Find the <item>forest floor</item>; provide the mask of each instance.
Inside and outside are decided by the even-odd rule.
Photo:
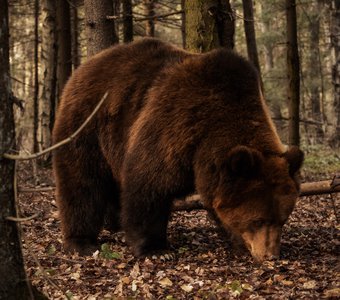
[[[209,220],[205,211],[174,212],[169,227],[169,239],[172,249],[166,254],[140,259],[134,258],[125,242],[123,233],[112,234],[104,230],[100,236],[101,250],[92,256],[82,257],[75,255],[67,255],[63,252],[61,236],[54,191],[36,193],[19,192],[20,211],[22,217],[37,215],[34,219],[22,223],[23,239],[23,250],[28,276],[34,285],[51,299],[167,299],[277,299],[340,299],[340,271],[339,258],[340,248],[339,231],[340,227],[336,215],[339,210],[340,194],[304,197],[299,198],[296,208],[284,228],[280,260],[257,265],[247,253],[241,254],[233,250],[230,244]],[[20,189],[36,187],[30,163],[19,163],[18,180]],[[53,184],[51,169],[38,169],[37,176],[40,180],[40,187]],[[307,179],[331,179],[331,175],[320,174]]]

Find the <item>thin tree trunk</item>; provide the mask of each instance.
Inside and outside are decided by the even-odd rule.
[[[182,43],[183,48],[187,47],[186,46],[186,22],[185,5],[185,1],[187,0],[181,0],[181,8],[182,12],[181,25]]]
[[[334,90],[334,100],[333,105],[335,112],[335,117],[336,119],[334,123],[335,130],[329,142],[330,145],[335,148],[340,148],[340,38],[339,34],[340,30],[340,0],[334,0],[332,3],[332,11],[333,9],[331,24],[331,42],[332,48],[334,52],[335,62],[332,69],[332,79]]]
[[[154,21],[155,13],[154,8],[155,0],[144,0],[144,13],[147,19],[145,22],[145,36],[154,37],[155,35],[155,19]]]
[[[288,99],[289,119],[290,117],[288,132],[288,139],[289,145],[299,145],[300,139],[299,124],[300,84],[299,69],[300,71],[299,57],[297,39],[297,28],[296,9],[296,5],[295,0],[286,0],[286,16],[287,22],[286,26],[287,36],[287,61],[288,93]]]
[[[128,43],[132,41],[133,41],[133,20],[132,1],[130,0],[122,0],[123,18],[123,39],[124,43]]]
[[[72,50],[71,43],[72,45],[71,36],[70,9],[69,0],[57,0],[57,15],[58,49],[58,66],[57,70],[58,88],[58,95],[61,95],[61,92],[72,72]]]
[[[114,9],[112,0],[104,0],[100,1],[92,0],[84,0],[85,10],[85,19],[87,42],[87,55],[91,56],[109,47],[114,44],[117,40],[115,29],[114,22],[106,17],[114,15]]]
[[[186,47],[187,49],[194,52],[206,52],[219,47],[234,48],[234,20],[229,1],[215,0],[185,0]]]
[[[258,71],[261,79],[261,71],[258,56],[257,46],[256,41],[256,37],[254,23],[255,23],[253,9],[253,5],[252,0],[242,0],[243,4],[244,22],[244,26],[246,39],[248,58],[251,60]]]
[[[6,217],[16,215],[16,207],[14,195],[14,161],[7,160],[2,158],[3,153],[14,147],[14,142],[15,136],[12,103],[10,96],[9,55],[9,39],[8,16],[8,3],[4,0],[0,0],[0,96],[0,176],[1,180],[0,189],[0,281],[0,299],[12,300],[21,299],[30,299],[30,289],[26,280],[23,258],[21,250],[21,241],[18,228],[16,223],[11,221],[6,220]]]
[[[309,67],[310,71],[316,69],[316,65],[319,66],[319,71],[315,72],[309,72],[310,81],[309,79],[311,100],[312,114],[312,119],[318,122],[322,123],[321,99],[320,95],[321,93],[322,81],[320,77],[322,74],[322,70],[321,65],[319,61],[320,55],[319,43],[320,31],[320,12],[321,6],[319,1],[310,5],[313,7],[311,8],[312,12],[309,18],[310,45]],[[324,133],[321,125],[316,126],[314,143],[322,143],[324,137]]]
[[[52,107],[55,102],[56,83],[55,79],[57,54],[56,51],[56,9],[55,0],[44,0],[41,2],[43,23],[42,32],[41,55],[41,65],[44,83],[42,86],[41,101],[39,101],[40,107],[39,109],[40,113],[40,123],[39,121],[40,129],[40,150],[45,149],[51,146],[51,123],[54,123],[51,119],[51,113]]]
[[[34,153],[39,151],[39,147],[40,137],[38,138],[39,118],[39,81],[38,58],[39,35],[38,28],[39,30],[39,0],[35,0],[34,5],[34,17],[35,19],[34,32],[34,82],[33,113],[33,149]]]

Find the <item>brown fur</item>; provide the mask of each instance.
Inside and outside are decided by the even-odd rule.
[[[66,249],[84,253],[91,249],[106,219],[112,230],[122,226],[136,256],[167,247],[166,233],[168,220],[173,199],[198,191],[208,207],[224,227],[241,237],[251,226],[252,222],[259,219],[276,224],[281,228],[294,206],[298,186],[294,176],[301,164],[302,156],[300,150],[292,150],[286,154],[270,119],[260,91],[256,71],[248,62],[234,53],[221,49],[202,55],[191,54],[154,39],[144,39],[131,44],[113,47],[93,57],[79,68],[69,81],[63,93],[53,134],[54,142],[58,142],[73,133],[90,114],[105,91],[109,91],[109,96],[96,116],[73,142],[55,152],[53,161],[56,178],[58,200]],[[295,170],[290,170],[290,161]]]

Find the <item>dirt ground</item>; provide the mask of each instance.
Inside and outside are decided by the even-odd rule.
[[[126,244],[123,233],[112,234],[104,230],[100,237],[101,250],[88,257],[66,255],[62,248],[60,228],[55,200],[54,191],[34,193],[25,191],[19,193],[21,216],[26,217],[36,214],[36,218],[22,223],[23,239],[23,248],[28,276],[34,285],[51,299],[90,299],[216,299],[340,299],[339,226],[336,215],[339,210],[340,194],[304,197],[300,197],[295,210],[284,228],[280,260],[257,265],[247,253],[239,254],[209,220],[205,211],[174,212],[169,228],[169,238],[172,248],[168,253],[143,259],[135,259]],[[32,169],[29,163],[20,163],[18,172],[19,188],[36,188],[32,174]],[[53,184],[51,170],[42,169],[37,172],[41,187]]]

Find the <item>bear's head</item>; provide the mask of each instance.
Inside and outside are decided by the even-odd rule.
[[[224,228],[237,240],[242,241],[249,250],[254,258],[259,262],[279,256],[281,234],[282,228],[294,208],[299,192],[298,171],[303,163],[303,153],[297,147],[293,147],[283,154],[262,153],[255,149],[244,146],[236,146],[228,153],[227,158],[218,169],[220,172],[219,181],[212,205],[215,215]]]

